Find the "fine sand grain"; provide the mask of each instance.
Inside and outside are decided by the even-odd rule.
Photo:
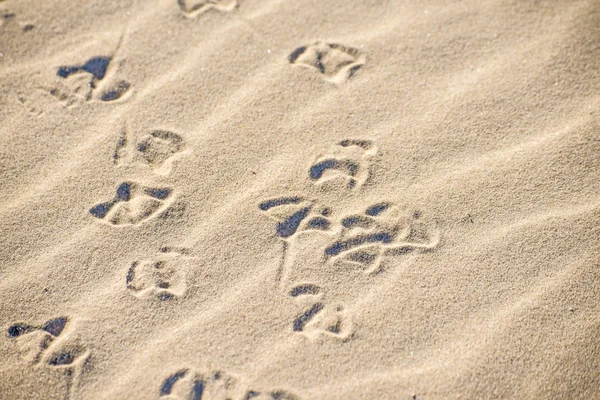
[[[600,3],[596,0],[378,0],[118,0],[0,0],[0,399],[235,399],[600,399]]]

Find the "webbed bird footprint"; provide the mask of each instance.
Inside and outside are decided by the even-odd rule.
[[[403,254],[413,251],[427,251],[436,248],[440,241],[440,232],[429,223],[421,222],[419,212],[409,213],[403,213],[395,206],[387,201],[370,205],[364,213],[347,215],[341,219],[340,223],[342,228],[336,240],[325,248],[325,253],[330,262],[341,262],[362,268],[365,273],[374,273],[380,271],[383,258],[386,254],[392,255]]]
[[[438,247],[440,240],[440,232],[431,221],[424,221],[418,212],[408,213],[388,202],[377,203],[367,207],[363,213],[346,215],[335,219],[330,208],[318,206],[315,202],[298,197],[279,197],[259,203],[259,209],[276,222],[276,234],[284,241],[283,256],[279,274],[282,283],[293,273],[310,273],[311,264],[314,272],[319,272],[320,258],[312,256],[307,258],[309,252],[324,251],[325,262],[338,262],[362,268],[366,274],[380,271],[383,256],[404,254],[413,251],[428,251]],[[300,233],[319,232],[326,234],[315,238],[316,242],[309,242],[302,247],[294,250],[298,246]],[[297,256],[301,257],[298,263]]]
[[[143,186],[132,182],[123,182],[118,187],[115,195],[113,199],[107,202],[99,203],[88,210],[90,214],[106,223],[114,226],[129,225],[136,225],[155,217],[159,215],[169,208],[173,201],[174,197],[171,188],[155,188]]]
[[[111,56],[97,56],[89,59],[81,64],[60,66],[57,71],[57,76],[65,80],[66,84],[74,94],[82,97],[86,100],[91,100],[95,98],[105,102],[117,100],[125,95],[129,91],[131,84],[125,81],[117,81],[103,89],[99,87],[101,82],[106,77],[109,66],[112,60]],[[57,92],[57,89],[52,90]]]
[[[313,201],[298,197],[292,196],[269,199],[259,204],[259,209],[275,222],[275,233],[282,240],[283,248],[283,255],[277,272],[276,279],[284,290],[289,279],[293,280],[296,274],[301,274],[313,268],[321,269],[322,253],[317,254],[318,258],[316,265],[305,260],[298,260],[297,255],[300,250],[296,248],[301,237],[308,233],[331,235],[331,209],[320,206]]]
[[[354,75],[359,68],[365,63],[365,56],[357,49],[343,45],[318,41],[312,45],[302,46],[294,50],[287,58],[291,64],[301,65],[318,71],[328,81],[339,84],[345,81]]]
[[[185,280],[185,272],[189,266],[190,258],[185,256],[188,250],[184,248],[173,251],[168,246],[161,249],[165,254],[156,257],[152,259],[132,262],[128,270],[126,278],[126,287],[137,297],[141,298],[154,296],[161,300],[167,300],[182,296],[185,292],[187,287]]]
[[[293,321],[293,331],[302,334],[311,339],[317,338],[322,335],[340,340],[346,340],[351,337],[352,331],[352,326],[350,317],[343,306],[339,305],[330,306],[320,302],[314,304],[308,308]]]
[[[278,389],[274,390],[260,391],[245,387],[239,378],[225,371],[214,370],[209,372],[198,372],[190,368],[184,368],[168,376],[163,382],[159,389],[159,395],[160,399],[181,400],[187,399],[192,400],[300,400],[300,398],[294,394],[285,390]]]
[[[172,164],[178,154],[184,154],[185,144],[183,139],[180,135],[168,130],[158,129],[151,131],[140,139],[131,138],[132,134],[129,133],[125,125],[122,130],[113,155],[113,160],[114,164],[120,164],[123,162],[139,162],[144,165],[148,166],[156,173],[163,176],[167,175],[171,172]]]
[[[25,360],[34,365],[41,365],[51,368],[67,370],[69,379],[67,383],[68,397],[73,397],[83,366],[88,360],[90,353],[78,340],[74,334],[72,324],[67,317],[59,317],[48,321],[41,325],[33,325],[21,323],[14,324],[7,329],[8,338],[16,341],[19,350]],[[63,334],[66,328],[71,334]]]
[[[140,140],[137,145],[136,149],[140,158],[151,167],[159,169],[177,153],[183,149],[183,140],[181,136],[172,132],[164,130],[154,130]],[[170,171],[170,165],[166,165],[165,172]]]
[[[352,334],[352,325],[350,317],[342,305],[329,305],[323,300],[324,294],[321,288],[317,285],[309,283],[298,284],[291,289],[289,293],[303,309],[303,312],[293,321],[292,328],[294,332],[300,333],[309,338],[312,339],[322,335],[341,340],[346,340],[350,338]]]
[[[339,184],[348,189],[358,189],[366,183],[370,175],[371,165],[371,161],[378,152],[378,148],[374,145],[372,141],[362,140],[346,139],[337,143],[328,154],[318,156],[309,169],[309,178],[316,184],[325,187],[332,188]]]
[[[238,378],[224,371],[214,371],[206,373],[199,373],[189,369],[182,369],[166,378],[160,388],[159,394],[161,398],[176,399],[191,399],[195,400],[208,399],[234,399],[241,398],[243,391]]]
[[[8,328],[7,334],[10,339],[16,340],[23,355],[23,358],[33,363],[43,363],[52,366],[71,366],[76,360],[81,359],[84,355],[88,353],[83,347],[77,344],[68,342],[62,334],[69,322],[68,317],[61,317],[52,319],[41,325],[32,325],[21,323],[14,324]],[[62,346],[56,346],[55,343],[63,341]]]
[[[234,10],[238,5],[237,0],[177,0],[180,9],[187,18],[194,18],[212,9],[223,12],[228,12]]]
[[[277,222],[276,227],[276,235],[285,240],[291,239],[297,234],[301,232],[310,230],[317,231],[327,231],[330,227],[331,223],[327,217],[331,214],[331,209],[317,206],[313,201],[298,197],[293,196],[291,197],[280,197],[264,201],[259,204],[259,209],[267,214],[266,215]]]
[[[18,323],[9,327],[7,333],[8,337],[17,340],[19,349],[24,359],[33,363],[38,363],[46,350],[50,345],[62,332],[68,320],[66,317],[60,317],[48,321],[40,326]]]

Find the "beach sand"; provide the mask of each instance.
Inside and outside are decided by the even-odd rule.
[[[0,399],[413,399],[600,399],[600,5],[597,0],[391,1],[173,0],[0,1],[0,337]]]

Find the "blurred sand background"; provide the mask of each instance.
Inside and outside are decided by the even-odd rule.
[[[487,399],[600,399],[600,5],[597,0],[394,1],[170,0],[68,1],[0,0],[0,187],[0,398],[5,399]]]

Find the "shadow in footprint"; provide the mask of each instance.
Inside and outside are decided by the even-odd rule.
[[[171,394],[174,386],[179,380],[186,376],[189,371],[188,369],[183,369],[167,377],[161,386],[159,394],[163,396]]]
[[[290,249],[294,244],[299,235],[306,233],[330,234],[331,221],[326,217],[331,215],[331,210],[318,205],[311,201],[303,199],[299,197],[290,196],[271,199],[261,202],[257,207],[267,216],[276,221],[275,228],[275,235],[280,238],[283,246],[283,253],[277,273],[276,280],[280,285],[284,285],[291,269],[290,260],[294,259],[294,255],[290,257]]]
[[[286,238],[292,236],[298,229],[301,223],[307,216],[310,211],[311,207],[306,207],[296,212],[290,216],[285,220],[277,224],[276,231],[278,236],[282,238]]]
[[[61,317],[49,320],[40,326],[36,326],[25,324],[18,323],[13,325],[8,328],[7,333],[8,337],[15,338],[26,334],[35,331],[43,331],[50,334],[54,337],[58,337],[64,329],[68,321],[67,317]]]
[[[138,142],[137,146],[137,150],[143,161],[153,167],[159,167],[174,155],[182,150],[184,145],[182,137],[175,133],[164,130],[154,130]]]
[[[54,366],[68,365],[72,364],[75,359],[75,357],[73,354],[66,352],[62,353],[56,354],[49,359],[48,364]]]
[[[237,0],[177,0],[180,9],[187,18],[194,18],[212,9],[223,12],[228,12],[234,10],[238,5]]]
[[[8,330],[7,334],[9,338],[15,338],[28,333],[31,332],[37,328],[28,325],[22,324],[16,324],[8,328]]]
[[[379,272],[384,255],[399,255],[414,251],[428,251],[434,249],[439,243],[439,232],[428,225],[419,222],[420,213],[404,213],[388,202],[379,202],[368,207],[363,214],[356,214],[347,216],[341,219],[342,230],[338,238],[325,249],[325,255],[332,261],[345,263],[363,268],[365,273],[374,273]],[[421,225],[419,229],[415,227]]]
[[[343,306],[335,306],[325,305],[321,303],[316,303],[294,320],[293,327],[293,332],[302,333],[307,337],[313,339],[321,335],[329,336],[336,339],[345,340],[351,336],[351,325],[350,320]]]
[[[277,236],[283,239],[288,239],[300,232],[309,230],[320,231],[328,230],[332,223],[326,218],[332,211],[326,208],[319,209],[313,202],[305,200],[299,197],[281,197],[264,201],[259,204],[259,209],[277,222],[276,227],[276,232]]]
[[[321,291],[320,287],[316,285],[310,284],[300,284],[302,285],[295,286],[290,292],[290,296],[295,297],[306,295],[318,295]]]
[[[168,188],[154,188],[142,186],[132,182],[123,182],[118,187],[114,198],[110,201],[97,204],[89,209],[89,213],[93,216],[111,225],[137,225],[158,215],[167,209],[172,201],[172,191]]]
[[[338,241],[326,248],[325,253],[328,256],[335,256],[341,253],[352,249],[353,248],[369,243],[380,243],[387,244],[392,242],[393,238],[393,234],[389,232],[380,232],[376,233],[356,236],[350,239]]]
[[[182,369],[166,378],[160,388],[159,393],[159,397],[182,398],[194,400],[209,399],[233,399],[238,398],[241,391],[238,379],[228,373],[220,371],[216,371],[209,373],[197,373],[189,369]]]
[[[67,66],[60,67],[57,72],[57,75],[62,78],[66,78],[71,75],[80,72],[86,72],[91,73],[95,80],[102,80],[106,73],[109,64],[111,60],[111,57],[95,57],[90,59],[85,63],[83,65]]]
[[[294,64],[301,65],[313,68],[320,72],[326,80],[336,83],[341,83],[353,76],[356,72],[365,62],[365,57],[360,51],[354,48],[332,43],[321,42],[317,42],[308,46],[302,46],[294,50],[288,57],[289,63]]]
[[[173,161],[175,160],[177,155],[185,154],[185,141],[180,135],[168,130],[156,129],[151,131],[139,139],[132,139],[126,124],[123,124],[113,155],[113,164],[119,164],[126,162],[138,162],[146,165],[153,169],[154,173],[165,176],[169,174],[171,170]]]
[[[294,320],[293,325],[293,331],[300,332],[304,330],[306,324],[312,320],[315,316],[323,310],[324,305],[320,303],[315,303],[311,308],[307,310],[301,315]]]
[[[87,361],[91,352],[78,344],[76,339],[69,340],[69,335],[62,335],[69,321],[67,317],[60,317],[49,320],[40,326],[18,323],[8,327],[8,337],[16,341],[24,358],[35,365],[61,369],[67,371],[67,391],[66,398],[74,398],[83,366]]]
[[[101,100],[107,102],[116,100],[120,98],[130,89],[131,85],[129,82],[124,81],[120,81],[116,86],[104,92],[101,96]]]
[[[113,57],[103,56],[98,56],[87,60],[84,64],[78,65],[61,66],[57,70],[57,74],[60,78],[67,79],[74,75],[88,75],[88,78],[84,78],[84,82],[76,92],[80,90],[84,91],[86,100],[91,100],[98,83],[104,79]],[[121,81],[113,87],[107,90],[100,96],[100,100],[107,102],[116,100],[122,97],[131,87],[130,83],[125,81]],[[51,91],[58,92],[57,88]]]
[[[259,208],[263,211],[267,211],[272,208],[284,205],[294,204],[298,204],[302,202],[302,198],[298,197],[280,197],[282,198],[271,199],[263,202],[259,204]]]
[[[188,258],[182,257],[180,253],[170,253],[159,256],[155,259],[140,261],[134,261],[129,268],[126,277],[126,287],[138,298],[154,296],[161,300],[170,300],[182,296],[185,292],[187,286],[185,280],[185,262]]]
[[[390,203],[383,202],[385,203],[379,203],[371,206],[366,209],[365,214],[368,216],[374,217],[379,215],[383,212],[389,209],[390,205]]]
[[[309,173],[311,179],[316,180],[320,179],[326,171],[331,169],[344,171],[350,176],[355,176],[358,171],[359,167],[356,163],[351,160],[345,159],[328,159],[319,162],[312,166],[311,167]]]
[[[286,390],[279,389],[259,391],[245,387],[237,377],[224,371],[199,372],[186,368],[180,370],[169,376],[165,379],[159,389],[159,397],[173,399],[206,400],[232,400],[236,399],[243,400],[300,400],[300,397]]]
[[[317,184],[326,184],[335,181],[340,180],[345,183],[348,189],[357,189],[364,185],[369,177],[370,173],[370,160],[377,154],[378,150],[371,141],[346,139],[341,141],[334,146],[330,153],[319,157],[313,162],[309,169],[309,178]]]
[[[46,322],[42,328],[45,331],[56,337],[57,336],[59,336],[64,329],[67,323],[68,319],[65,317],[60,317]]]

